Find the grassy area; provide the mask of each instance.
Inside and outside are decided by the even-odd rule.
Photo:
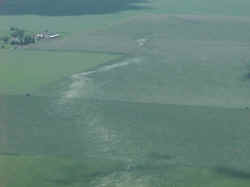
[[[250,187],[249,160],[249,111],[246,107],[250,105],[249,69],[250,59],[249,51],[250,35],[250,19],[239,17],[222,17],[214,15],[237,16],[250,16],[249,10],[250,2],[246,0],[213,0],[206,2],[199,0],[154,0],[144,5],[154,9],[146,9],[136,12],[132,10],[120,13],[99,15],[82,15],[78,12],[64,13],[68,15],[76,14],[80,16],[60,16],[63,12],[59,6],[58,13],[54,12],[54,7],[39,11],[31,6],[37,7],[37,1],[26,0],[18,2],[22,6],[19,13],[27,13],[47,15],[58,14],[54,17],[30,15],[10,16],[0,16],[0,36],[5,34],[10,26],[16,26],[34,32],[48,30],[65,33],[65,38],[43,43],[35,46],[46,51],[0,50],[0,94],[5,94],[0,99],[0,153],[15,153],[0,156],[0,187],[30,187],[37,186],[62,187],[94,186],[113,187],[150,187],[154,186],[165,187]],[[114,55],[98,53],[62,52],[61,49],[70,50],[102,51],[128,53],[137,56],[138,63],[130,63],[126,66],[96,73],[74,80],[71,87],[67,81],[62,81],[62,86],[57,83],[75,73],[87,71],[107,62],[119,59],[121,55]],[[55,98],[39,97],[24,97],[25,93],[36,93],[49,85],[59,92],[58,97],[68,90],[76,90],[83,98],[88,88],[92,89],[87,96],[101,99],[99,101],[71,99],[64,105]],[[62,157],[36,156],[17,156],[24,155],[69,155],[83,160]],[[143,47],[138,46],[137,39],[147,39]],[[171,16],[167,14],[195,14],[196,16]],[[82,159],[88,155],[99,157],[97,159]],[[232,166],[232,169],[220,167],[212,168],[218,165]],[[112,101],[114,100],[124,100],[135,103]],[[219,107],[200,107],[196,105],[217,106]],[[59,49],[49,53],[46,49]],[[225,109],[229,106],[242,109]],[[65,0],[64,4],[76,5]],[[9,94],[21,94],[21,96],[9,96]],[[104,160],[111,157],[117,161]],[[164,105],[164,103],[172,103],[178,105]],[[127,162],[125,167],[119,160]],[[27,4],[21,2],[32,3],[24,10]],[[211,15],[204,18],[200,15]],[[69,7],[72,11],[76,7]],[[151,104],[142,104],[147,101]],[[157,155],[153,159],[151,155]],[[125,177],[121,177],[125,172]]]
[[[93,76],[96,85],[106,82],[105,86],[95,92],[96,97],[128,100],[136,101],[196,105],[209,105],[241,107],[249,106],[249,78],[248,78],[250,59],[249,51],[250,35],[249,19],[202,16],[188,16],[148,15],[150,14],[131,18],[123,22],[90,34],[75,34],[71,37],[64,40],[41,44],[37,47],[41,49],[78,49],[98,51],[111,51],[131,53],[137,56],[140,62],[132,64],[125,68],[118,68],[114,73],[106,72],[100,73]],[[137,39],[146,39],[147,41],[143,47],[138,46]]]
[[[179,182],[174,186],[179,187],[184,187],[188,186],[193,187],[236,187],[234,186],[242,187],[246,187],[250,185],[250,178],[246,177],[244,177],[243,171],[241,177],[241,172],[239,172],[239,176],[236,176],[237,171],[235,172],[235,176],[230,175],[230,169],[228,169],[228,174],[225,168],[225,172],[220,172],[216,169],[200,168],[185,167],[181,167],[179,168],[178,168],[174,171],[175,175],[175,177],[179,179]]]
[[[97,187],[102,184],[106,187],[115,187],[119,186],[126,187],[134,186],[153,187],[157,186],[164,187],[168,186],[184,187],[188,186],[195,187],[234,187],[236,183],[243,187],[247,187],[250,181],[247,177],[249,169],[249,134],[250,130],[249,123],[249,110],[206,107],[134,103],[111,101],[100,101],[80,99],[73,100],[76,104],[69,103],[56,105],[57,101],[49,97],[2,96],[0,105],[1,153],[13,153],[13,156],[6,156],[0,157],[0,176],[9,182],[10,187],[40,186],[46,186],[55,185]],[[57,157],[52,158],[48,155],[70,155],[74,160]],[[46,157],[19,156],[14,155],[47,155]],[[228,166],[233,168],[218,169],[213,166]],[[97,159],[84,159],[89,156],[93,156]],[[96,181],[97,185],[89,184]],[[191,167],[182,167],[187,164]],[[202,168],[206,166],[212,169]],[[124,166],[121,162],[125,162]]]
[[[136,15],[137,13],[129,11],[124,13],[117,13],[115,17],[113,14],[101,15],[93,15],[77,16],[77,20],[75,16],[42,16],[30,15],[8,16],[9,15],[0,16],[0,20],[1,26],[0,31],[8,31],[9,27],[13,26],[21,28],[35,32],[43,31],[47,29],[51,31],[59,32],[76,33],[81,33],[89,31],[97,30],[101,28],[105,28],[117,23],[121,22],[127,19],[128,17]]]
[[[102,4],[102,6],[98,6],[99,1],[87,0],[73,0],[69,2],[65,0],[55,0],[51,1],[45,0],[41,2],[38,0],[12,0],[3,2],[0,8],[0,14],[12,14],[25,15],[29,14],[44,15],[55,15],[62,16],[90,14],[108,14],[121,11],[134,10],[142,9],[144,11],[156,13],[179,14],[204,14],[211,15],[242,16],[250,16],[248,9],[250,2],[246,0],[238,0],[237,2],[234,0],[211,0],[208,2],[204,2],[200,0],[189,0],[191,1],[181,0],[178,1],[174,0],[156,0],[152,1],[136,0],[123,0],[122,2],[118,2],[115,0],[105,0]],[[61,7],[54,8],[58,3],[60,2]],[[150,9],[143,9],[144,5]]]
[[[84,159],[83,161],[77,161],[67,158],[63,158],[35,156],[0,156],[0,174],[1,186],[6,187],[31,187],[35,186],[40,187],[46,186],[51,187],[59,187],[63,186],[72,187],[78,187],[82,186],[89,187],[94,185],[93,178],[101,180],[103,187],[117,187],[118,185],[123,187],[138,186],[151,186],[149,182],[156,182],[158,187],[184,187],[188,186],[193,187],[236,187],[234,186],[243,187],[248,187],[250,184],[249,178],[241,177],[236,177],[224,175],[224,174],[212,169],[202,168],[182,167],[172,168],[168,172],[168,181],[164,178],[165,174],[161,173],[162,175],[150,177],[144,176],[144,180],[138,181],[139,176],[131,178],[129,173],[122,169],[124,166],[118,162],[107,160]],[[123,171],[121,176],[117,175],[111,178],[113,171]],[[92,166],[95,161],[96,167]],[[137,171],[132,171],[136,173]]]
[[[139,9],[140,7],[135,5],[136,2],[141,2],[145,0],[125,0],[121,1],[111,0],[103,0],[101,7],[98,0],[73,0],[70,2],[66,0],[55,0],[51,1],[47,0],[39,1],[41,0],[12,0],[10,1],[6,1],[1,3],[0,10],[0,14],[27,14],[50,15],[55,15],[64,16],[71,15],[94,14],[99,14],[112,13],[132,9]],[[61,7],[53,8],[59,4]]]
[[[98,65],[116,59],[120,57],[119,55],[112,55],[92,53],[65,52],[47,52],[25,51],[2,50],[0,53],[1,58],[0,67],[0,93],[11,94],[15,94],[22,93],[31,92],[51,82],[56,81],[64,77],[69,76],[75,73],[85,71]]]
[[[115,161],[111,161],[107,162],[106,160],[86,159],[86,158],[80,161],[76,161],[69,158],[65,158],[61,157],[57,158],[55,157],[33,156],[0,156],[0,181],[1,186],[6,187],[34,187],[32,186],[43,187],[45,186],[50,187],[59,187],[63,186],[74,187],[86,186],[89,182],[91,178],[100,175],[104,175],[122,167],[122,163]]]
[[[154,0],[147,4],[146,5],[152,8],[154,13],[181,14],[186,14],[207,15],[215,15],[236,16],[250,16],[250,14],[248,10],[249,5],[250,7],[250,2],[246,0],[241,0],[237,1],[233,0],[212,0],[204,2],[205,1],[199,0],[189,0],[191,1],[181,0],[178,1],[174,0]]]
[[[79,49],[103,51],[103,50],[110,51],[133,53],[143,52],[143,54],[147,54],[153,51],[164,51],[164,54],[167,55],[166,50],[172,47],[173,41],[177,41],[182,44],[177,47],[181,47],[182,45],[194,41],[208,41],[218,43],[218,41],[224,42],[227,41],[231,41],[239,43],[242,42],[242,45],[247,45],[250,41],[250,25],[249,27],[250,20],[241,18],[227,18],[218,16],[213,17],[199,16],[175,16],[161,15],[144,14],[134,17],[124,16],[122,21],[111,24],[107,27],[101,26],[90,34],[85,32],[74,32],[74,34],[62,40],[43,43],[37,46],[39,48],[47,48],[52,49],[56,48],[75,49]],[[136,40],[144,38],[148,41],[144,48],[139,47]],[[226,47],[227,47],[227,44],[220,43]],[[149,51],[141,51],[146,48]],[[172,43],[168,41],[172,39]],[[159,50],[159,43],[161,47]]]

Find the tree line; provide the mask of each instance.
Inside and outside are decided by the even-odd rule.
[[[1,38],[0,39],[1,40],[6,44],[15,45],[26,45],[30,44],[35,43],[35,36],[32,34],[26,32],[25,30],[17,28],[18,27],[10,27],[10,34]]]

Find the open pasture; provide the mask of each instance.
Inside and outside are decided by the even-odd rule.
[[[84,187],[98,186],[100,185],[104,187],[117,186],[128,187],[132,186],[137,187],[144,186],[149,187],[156,182],[158,187],[183,187],[187,186],[198,187],[202,186],[203,187],[248,187],[250,183],[249,180],[249,174],[247,173],[232,170],[229,168],[220,168],[216,169],[206,168],[178,167],[171,167],[167,170],[172,170],[172,172],[167,174],[163,173],[151,177],[149,172],[143,176],[141,171],[127,171],[123,164],[115,161],[107,160],[85,159],[82,161],[73,160],[69,158],[33,156],[0,156],[0,173],[1,185],[8,187],[18,186],[21,187],[34,186],[41,187],[45,186],[52,187],[59,187],[63,186],[72,187],[79,187],[86,186]],[[99,165],[93,169],[91,164],[97,164]],[[95,178],[97,182],[91,182],[91,178]],[[115,175],[114,172],[119,172],[119,175]],[[172,177],[172,181],[168,179]],[[234,177],[228,177],[232,175]]]
[[[75,73],[85,71],[95,67],[101,64],[118,59],[121,55],[111,55],[98,53],[64,52],[56,52],[36,51],[14,50],[2,50],[0,53],[1,58],[0,65],[0,94],[20,94],[31,93],[37,89],[48,84],[52,82],[57,81],[65,77],[68,77]]]
[[[26,49],[8,50],[0,50],[0,186],[7,187],[47,186],[52,187],[187,187],[250,187],[250,163],[249,159],[250,133],[249,121],[250,91],[250,0],[212,0],[205,2],[201,0],[165,0],[131,1],[104,0],[101,4],[95,0],[60,0],[62,6],[53,6],[47,8],[48,3],[57,4],[59,0],[0,0],[0,26],[0,36],[13,26],[34,32],[47,30],[65,33],[65,37],[47,42],[41,42]],[[31,93],[30,97],[26,97],[26,93]]]
[[[156,104],[150,103],[136,103],[82,99],[78,99],[64,104],[58,103],[57,99],[48,97],[1,96],[0,111],[1,134],[0,167],[0,175],[1,183],[5,182],[5,187],[35,185],[60,186],[65,185],[70,187],[75,186],[97,187],[101,185],[107,187],[121,185],[125,187],[134,186],[152,187],[157,186],[163,187],[170,186],[183,187],[187,186],[222,187],[234,187],[236,184],[241,187],[248,187],[250,183],[249,170],[249,124],[249,111],[240,109],[228,109],[222,108]]]
[[[100,89],[95,91],[91,96],[93,96],[104,99],[113,99],[133,101],[165,103],[178,104],[219,106],[230,107],[245,107],[249,106],[250,81],[248,77],[250,61],[249,49],[250,31],[250,19],[238,17],[210,16],[202,16],[180,15],[171,16],[167,15],[145,15],[131,18],[126,21],[98,31],[80,35],[76,35],[61,41],[57,41],[36,46],[37,49],[62,49],[73,50],[77,49],[110,52],[123,52],[135,56],[139,59],[140,63],[135,63],[128,66],[119,68],[111,72],[102,72],[89,76]],[[140,45],[139,41],[144,41],[143,45]]]

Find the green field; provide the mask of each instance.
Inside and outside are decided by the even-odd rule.
[[[39,4],[39,0],[34,1],[30,0],[24,0],[20,1],[16,0],[9,0],[11,1],[4,2],[0,8],[0,13],[3,14],[26,15],[31,14],[41,15],[68,16],[73,15],[96,14],[112,14],[116,13],[120,11],[137,10],[151,12],[155,13],[174,14],[190,14],[205,15],[207,14],[233,16],[248,16],[250,15],[247,7],[250,5],[249,1],[245,0],[238,0],[237,2],[233,0],[218,0],[220,1],[213,0],[206,2],[199,0],[191,0],[187,2],[186,0],[174,1],[176,0],[156,0],[152,1],[134,0],[125,0],[122,2],[118,2],[114,0],[105,0],[102,7],[96,6],[96,1],[87,0],[81,1],[77,0],[73,0],[69,3],[68,1],[60,1],[62,7],[50,8],[56,6],[59,1],[55,0],[51,1],[45,0]]]
[[[65,16],[67,17],[55,16],[51,17],[51,16],[24,15],[14,16],[15,15],[10,16],[6,15],[0,16],[0,20],[1,24],[0,32],[4,32],[8,31],[9,27],[13,26],[30,31],[36,32],[40,32],[48,29],[53,32],[79,33],[83,33],[97,30],[101,28],[106,28],[114,24],[119,23],[126,20],[130,17],[136,15],[135,12],[123,12],[125,13],[120,13],[115,16],[109,14],[100,16],[101,15],[92,15],[76,16],[78,17],[72,16]]]
[[[72,74],[88,70],[106,62],[110,62],[121,57],[118,55],[109,55],[97,53],[65,52],[52,52],[26,51],[2,50],[0,53],[1,58],[0,67],[0,94],[18,94],[31,93],[37,89],[46,85],[52,82],[57,81],[63,78],[71,76]]]
[[[228,18],[217,16],[182,16],[154,15],[146,14],[139,16],[130,18],[123,22],[90,34],[76,34],[64,40],[41,44],[35,47],[38,49],[60,49],[72,50],[77,49],[110,52],[125,52],[138,58],[140,62],[132,64],[125,68],[120,68],[113,72],[104,72],[91,76],[95,80],[95,84],[102,88],[88,96],[93,96],[103,99],[110,99],[125,100],[137,102],[150,102],[195,105],[234,107],[248,107],[250,103],[249,91],[250,92],[248,73],[249,73],[250,57],[249,53],[250,29],[249,19],[235,18]],[[140,38],[148,40],[143,47],[140,47],[137,42]],[[102,83],[107,86],[101,87]]]
[[[16,186],[23,187],[30,187],[34,186],[41,187],[45,186],[52,187],[68,186],[69,187],[77,187],[89,185],[89,179],[94,176],[98,176],[101,170],[104,173],[109,173],[117,169],[122,167],[122,163],[115,161],[107,163],[105,160],[101,161],[93,159],[86,158],[80,161],[77,161],[70,158],[64,157],[53,157],[31,156],[0,156],[0,174],[1,186],[7,187],[12,187]],[[98,163],[96,168],[90,167],[94,163]]]
[[[107,181],[102,181],[101,185],[104,187],[110,187],[117,186],[115,182],[117,176],[112,177],[112,173],[120,170],[121,173],[119,186],[126,187],[130,186],[137,187],[142,185],[138,182],[143,179],[145,184],[148,182],[149,184],[143,186],[150,186],[150,182],[157,182],[159,187],[170,187],[174,186],[183,187],[189,186],[194,187],[236,187],[234,186],[242,187],[246,187],[250,184],[249,180],[243,177],[238,179],[236,178],[230,178],[211,169],[205,168],[196,168],[188,167],[172,168],[173,172],[169,175],[178,175],[179,182],[175,184],[167,181],[164,177],[166,175],[158,176],[153,180],[149,177],[143,178],[138,177],[131,178],[128,171],[127,172],[122,163],[116,162],[104,161],[106,160],[101,161],[93,159],[86,159],[82,161],[76,161],[69,158],[43,157],[35,156],[37,157],[23,156],[0,156],[0,178],[2,186],[15,187],[15,186],[24,187],[30,187],[34,186],[41,187],[45,186],[52,187],[59,187],[63,186],[72,187],[78,187],[96,185],[91,183],[91,179],[94,175],[97,180],[102,176],[106,177]],[[98,164],[97,168],[93,168],[90,164]]]
[[[200,45],[204,46],[209,44],[203,42],[211,42],[210,45],[222,45],[226,48],[231,46],[226,45],[230,42],[235,42],[234,45],[249,47],[250,35],[250,19],[244,18],[229,18],[218,16],[190,16],[180,15],[178,16],[143,14],[135,17],[130,17],[116,24],[94,30],[90,34],[89,32],[75,33],[71,36],[62,40],[45,43],[35,46],[36,48],[49,49],[89,49],[99,51],[107,51],[126,52],[132,54],[152,55],[152,52],[163,53],[167,56],[166,51],[180,44],[186,45],[195,41],[200,42]],[[143,48],[138,46],[136,40],[143,38],[148,40],[147,45]],[[84,44],[88,42],[88,46]],[[176,50],[182,50],[177,48]]]
[[[60,1],[38,0],[5,0],[6,4],[0,7],[0,37],[6,35],[11,25],[31,32],[51,31],[65,34],[62,38],[49,41],[43,41],[33,45],[13,50],[0,50],[0,187],[64,187],[240,187],[250,187],[250,125],[250,21],[249,0],[211,0],[206,2],[202,0],[163,0],[141,1],[124,0],[120,6],[117,0],[105,0],[98,10],[94,0],[60,0],[61,6],[54,6]],[[31,97],[25,97],[26,93],[31,93]]]
[[[71,187],[80,186],[128,187],[132,186],[141,187],[184,187],[188,186],[197,187],[234,187],[236,184],[241,187],[248,187],[250,183],[249,164],[249,128],[249,110],[174,105],[150,104],[109,101],[101,101],[78,99],[64,105],[57,105],[54,98],[40,97],[10,96],[2,96],[0,107],[1,114],[0,119],[1,126],[0,175],[1,182],[6,182],[6,187],[44,186],[67,186]]]
[[[246,0],[241,0],[237,1],[231,0],[212,0],[204,2],[205,1],[199,0],[192,0],[188,1],[184,0],[177,1],[173,0],[155,0],[151,2],[151,6],[154,8],[154,12],[157,13],[179,14],[186,14],[207,15],[214,15],[235,16],[250,16],[248,9],[249,5],[250,7],[250,2]],[[149,5],[150,7],[150,2]]]
[[[47,0],[42,1],[38,0],[23,0],[21,1],[17,0],[11,0],[9,1],[1,2],[0,10],[0,14],[12,14],[16,15],[33,14],[43,15],[56,16],[65,16],[76,15],[74,16],[85,14],[109,14],[127,10],[137,10],[142,8],[135,4],[139,2],[144,2],[144,0],[125,0],[121,1],[111,0],[103,0],[102,6],[97,6],[98,1],[94,0],[83,0],[85,1],[77,0],[73,0],[70,2],[66,0],[55,0],[51,1]],[[60,4],[60,7],[54,7]]]

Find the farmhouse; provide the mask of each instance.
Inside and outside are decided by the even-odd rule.
[[[61,36],[57,33],[53,34],[46,31],[45,32],[39,33],[35,35],[37,40],[46,39],[52,39],[60,37]]]
[[[36,39],[43,39],[44,37],[45,36],[41,33],[37,33],[39,34],[36,34]]]
[[[58,34],[52,34],[54,35],[49,35],[47,36],[51,39],[60,37],[60,35]]]
[[[23,30],[16,27],[10,27],[9,30],[11,32],[6,35],[0,37],[0,48],[4,49],[6,45],[19,46],[23,46],[36,43],[37,42],[41,40],[46,40],[55,39],[61,37],[60,33],[50,32],[47,30],[43,31],[45,32],[40,32],[36,33]]]

